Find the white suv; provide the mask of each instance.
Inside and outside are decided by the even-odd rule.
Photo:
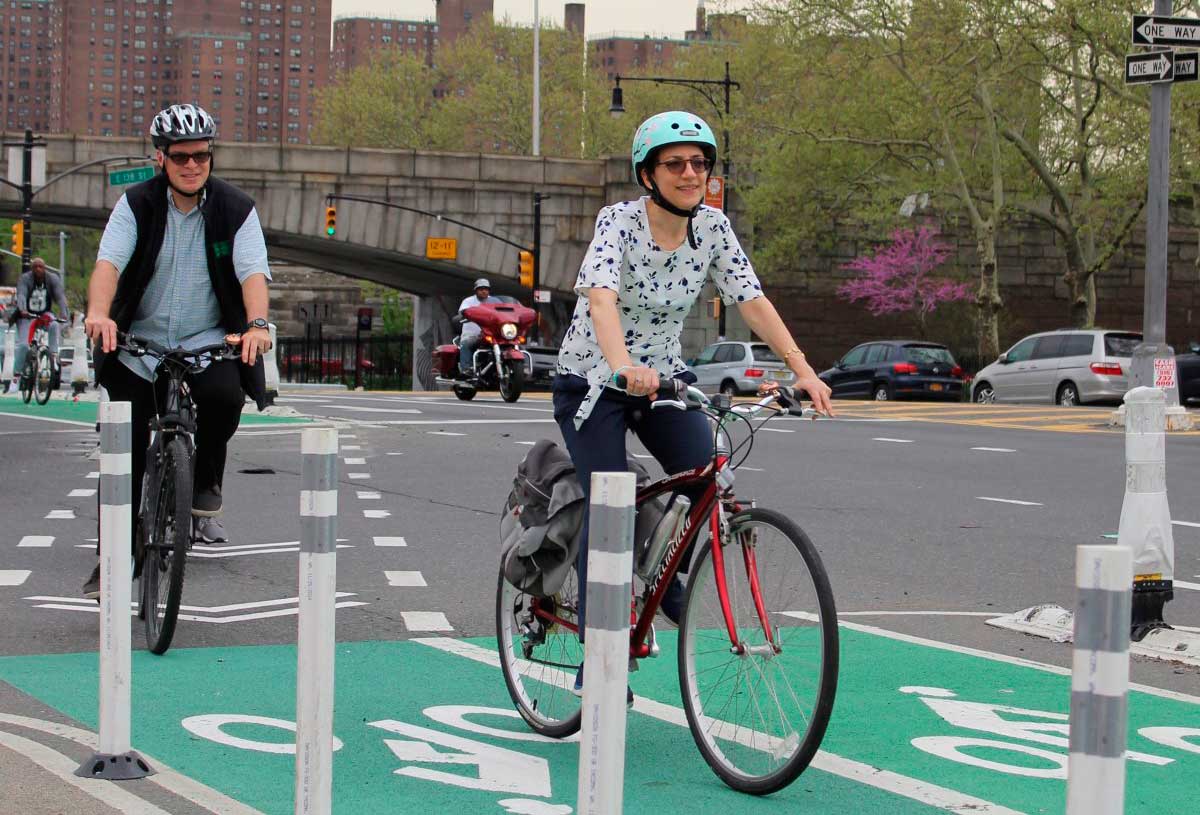
[[[731,395],[742,393],[754,393],[764,381],[773,380],[785,385],[791,383],[794,376],[787,366],[765,343],[726,341],[707,346],[696,358],[688,361],[689,366],[697,378],[696,386],[708,393],[716,391]]]
[[[1067,329],[1031,335],[1019,341],[997,360],[977,373],[972,388],[972,399],[976,402],[1053,403],[1069,406],[1099,401],[1120,402],[1127,390],[1132,351],[1142,340],[1141,333],[1096,329]]]

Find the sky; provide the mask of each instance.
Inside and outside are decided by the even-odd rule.
[[[586,0],[588,36],[615,31],[623,33],[648,34],[682,38],[685,31],[695,28],[696,0]],[[334,19],[344,16],[374,16],[404,19],[434,19],[435,0],[333,0]],[[495,14],[498,19],[508,15],[516,24],[532,24],[534,0],[495,0]],[[539,0],[539,14],[543,20],[550,20],[561,26],[563,22],[563,10],[566,0]],[[710,11],[720,10],[721,5],[744,9],[750,0],[706,0]]]

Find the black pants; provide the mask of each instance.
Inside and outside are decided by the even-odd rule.
[[[649,398],[635,397],[607,388],[581,427],[575,428],[574,417],[588,390],[588,383],[580,377],[557,375],[552,382],[554,417],[559,426],[586,500],[590,500],[591,475],[595,472],[628,472],[626,433],[631,429],[668,475],[704,466],[712,460],[714,439],[712,425],[700,411],[683,411],[672,408],[651,409]],[[586,510],[577,568],[580,582],[579,619],[581,636],[583,631],[587,573],[588,537],[587,514]],[[694,501],[702,497],[690,491],[680,491]]]
[[[203,372],[186,377],[196,409],[195,460],[193,476],[193,490],[196,494],[222,485],[228,442],[238,428],[245,397],[240,380],[237,360],[211,363]],[[166,391],[171,379],[164,374],[158,377],[153,385],[127,368],[120,360],[112,360],[105,373],[104,384],[111,401],[127,401],[131,403],[132,445],[132,502],[135,519],[139,510],[146,462],[146,453],[150,440],[150,421],[166,403]]]

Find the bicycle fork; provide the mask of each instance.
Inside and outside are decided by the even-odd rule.
[[[730,531],[730,526],[722,505],[719,501],[714,507],[710,516],[710,534],[713,542],[712,549],[713,567],[721,609],[731,644],[731,652],[740,656],[755,655],[769,658],[779,653],[778,638],[772,630],[768,613],[763,601],[758,573],[756,554],[752,543],[744,541],[740,544],[752,599],[765,637],[765,643],[759,646],[747,645],[739,638],[729,598],[729,589],[724,566],[724,542]]]

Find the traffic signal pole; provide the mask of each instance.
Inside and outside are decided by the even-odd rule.
[[[533,192],[533,278],[532,293],[533,301],[532,306],[535,313],[535,320],[533,328],[533,337],[540,343],[540,304],[538,300],[538,291],[540,287],[541,221],[541,204],[546,195],[538,192]]]
[[[25,129],[22,157],[22,184],[21,188],[22,198],[23,241],[21,266],[23,275],[31,270],[32,249],[32,202],[33,198],[32,181],[32,159],[34,143],[32,130]]]

